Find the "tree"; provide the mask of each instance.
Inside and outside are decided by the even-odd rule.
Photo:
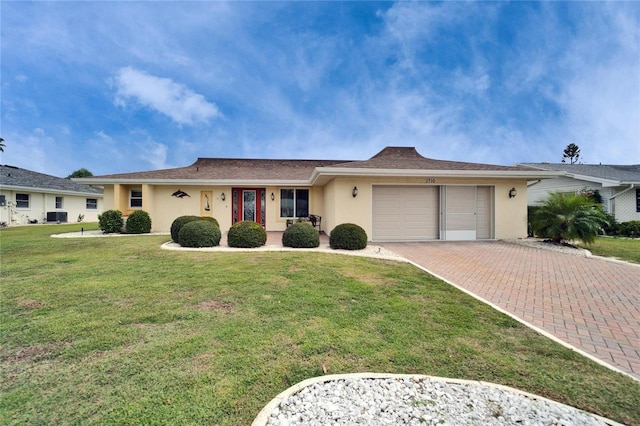
[[[88,170],[84,168],[82,168],[75,171],[66,178],[68,179],[75,178],[79,178],[90,177],[94,175]]]
[[[586,244],[592,243],[604,226],[608,225],[608,220],[600,205],[594,202],[587,197],[576,195],[567,195],[560,193],[552,193],[546,201],[539,207],[532,209],[530,220],[532,229],[536,235],[550,239],[554,244],[578,239]]]
[[[580,149],[576,144],[572,143],[571,143],[564,149],[562,163],[565,163],[567,158],[570,160],[570,164],[573,164],[577,162],[579,158],[580,154]]]
[[[4,149],[6,145],[5,146],[4,139],[0,137],[0,152],[4,152]]]

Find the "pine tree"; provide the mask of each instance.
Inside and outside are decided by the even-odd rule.
[[[567,158],[570,160],[570,164],[578,163],[576,162],[578,161],[580,154],[580,149],[576,144],[572,143],[571,143],[564,149],[562,163],[565,163]]]

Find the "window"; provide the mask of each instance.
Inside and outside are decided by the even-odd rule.
[[[309,189],[280,189],[280,217],[298,218],[309,217]]]
[[[636,212],[640,212],[640,188],[637,188],[636,191]]]
[[[28,209],[29,207],[29,194],[16,194],[16,208],[23,208]]]
[[[140,208],[142,207],[142,190],[140,189],[131,189],[130,194],[130,207],[135,208],[137,207]]]
[[[97,209],[98,201],[97,199],[93,198],[87,198],[86,201],[86,209],[89,210],[95,210]]]
[[[59,196],[56,196],[55,201],[55,208],[58,209],[62,209],[63,207],[63,197]]]

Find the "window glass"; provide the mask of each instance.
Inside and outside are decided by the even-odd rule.
[[[57,196],[55,200],[55,208],[58,209],[62,209],[63,207],[63,197],[61,197]]]
[[[297,189],[295,194],[296,208],[296,217],[300,218],[309,216],[309,189]]]
[[[309,216],[309,189],[280,189],[280,217],[295,218],[303,218]]]
[[[19,208],[29,208],[29,194],[16,194],[16,207]]]
[[[294,189],[280,189],[280,217],[294,217]]]
[[[97,209],[97,199],[91,198],[87,198],[86,201],[86,209]]]
[[[636,189],[636,212],[640,212],[640,189]]]
[[[130,193],[130,207],[142,207],[142,190],[140,189],[132,189]]]

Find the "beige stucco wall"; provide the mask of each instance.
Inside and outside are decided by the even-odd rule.
[[[342,223],[355,223],[362,227],[371,239],[372,233],[372,206],[373,186],[387,184],[428,185],[484,185],[493,186],[495,190],[495,238],[500,239],[525,238],[527,234],[527,213],[526,180],[474,179],[434,177],[435,183],[426,184],[426,178],[336,178],[325,186],[324,197],[326,221],[323,216],[324,231],[329,234],[334,227]],[[510,188],[515,188],[518,195],[514,198],[508,198]],[[355,185],[358,189],[358,196],[354,198],[351,193]]]
[[[495,187],[495,237],[499,239],[522,238],[527,237],[527,211],[526,180],[444,178],[434,177],[435,182],[427,183],[425,178],[350,178],[340,177],[332,180],[323,187],[310,187],[310,213],[322,216],[322,230],[329,234],[334,227],[342,223],[355,223],[364,228],[370,238],[372,234],[372,206],[373,186],[386,184],[427,185],[487,185]],[[211,215],[217,219],[224,233],[232,226],[232,188],[228,186],[180,186],[181,190],[188,193],[191,197],[177,198],[171,195],[179,188],[172,186],[137,185],[143,192],[143,209],[151,215],[153,232],[168,232],[174,219],[183,215]],[[265,195],[266,229],[270,231],[282,231],[286,229],[286,218],[280,218],[280,187],[266,187]],[[126,216],[135,210],[128,207],[130,189],[137,187],[130,185],[106,185],[104,193],[104,209],[117,208]],[[202,190],[212,195],[211,212],[202,212]],[[508,198],[510,188],[516,188],[518,195],[514,198]],[[358,189],[357,197],[351,196],[355,185]],[[226,200],[221,200],[224,192]],[[273,192],[275,200],[270,200]]]
[[[495,183],[495,201],[496,205],[495,212],[495,234],[496,239],[506,239],[527,238],[527,188],[526,181],[515,181],[500,181]],[[508,195],[511,188],[515,188],[517,192],[516,197],[510,199]]]
[[[105,203],[106,209],[119,209],[125,217],[137,209],[129,208],[129,196],[131,188],[141,188],[143,192],[143,210],[147,211],[151,216],[153,232],[169,232],[171,224],[177,217],[185,215],[210,215],[216,218],[220,225],[221,231],[225,232],[232,226],[232,213],[233,203],[231,186],[186,186],[182,185],[179,189],[187,193],[190,197],[176,198],[171,195],[177,190],[177,186],[145,185],[106,185],[105,190]],[[265,226],[268,231],[282,231],[286,229],[286,218],[280,218],[280,187],[270,186],[265,188],[265,209],[266,219]],[[303,187],[310,190],[310,214],[315,214],[323,216],[323,188]],[[213,196],[210,201],[211,212],[202,212],[201,195],[203,191]],[[270,200],[272,192],[275,200]],[[226,195],[222,201],[222,193]]]

